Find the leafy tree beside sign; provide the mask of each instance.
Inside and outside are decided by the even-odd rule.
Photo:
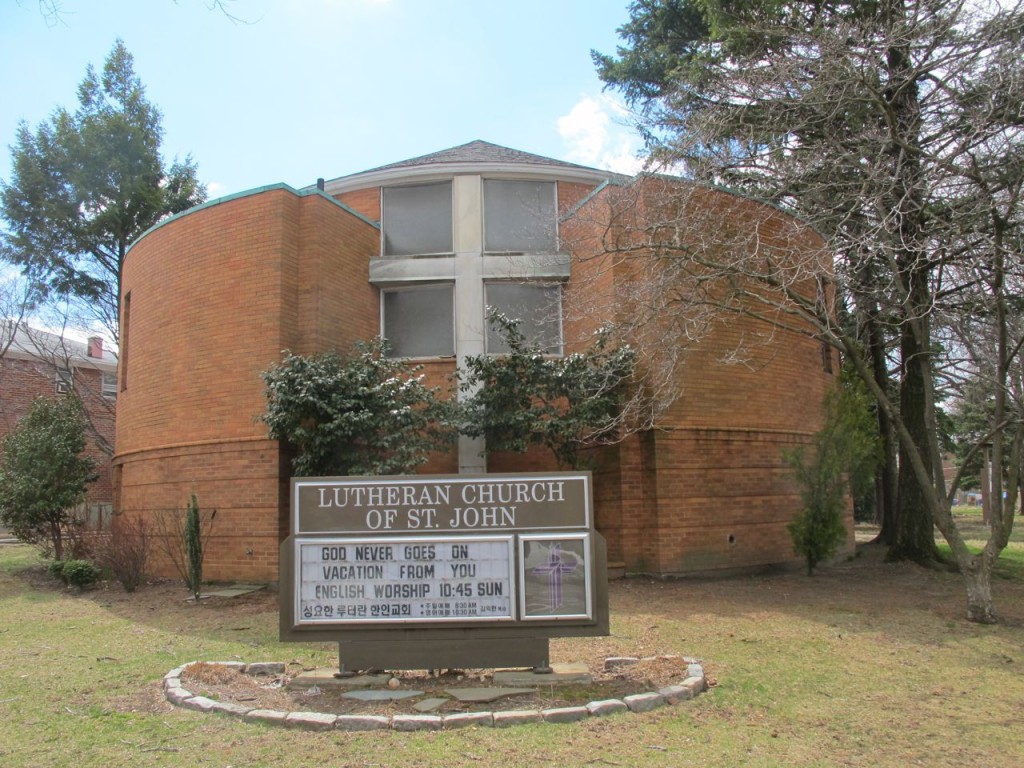
[[[460,389],[470,396],[462,403],[460,432],[472,437],[485,437],[488,451],[524,452],[535,444],[549,449],[560,465],[567,468],[579,468],[582,461],[581,451],[586,446],[618,438],[623,388],[632,377],[636,357],[635,350],[626,345],[611,350],[606,336],[599,333],[594,345],[584,352],[558,357],[547,356],[541,348],[529,344],[519,328],[519,322],[492,310],[487,318],[497,326],[510,351],[504,355],[481,355],[466,357],[460,376]]]
[[[262,373],[268,401],[262,420],[268,425],[271,438],[285,441],[298,450],[292,466],[298,476],[381,475],[409,473],[425,461],[428,453],[445,447],[451,439],[445,428],[444,409],[434,390],[424,385],[419,367],[384,356],[385,341],[358,343],[353,353],[343,356],[335,352],[311,356],[287,355],[282,363]]]

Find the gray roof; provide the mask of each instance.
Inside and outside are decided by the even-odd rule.
[[[96,358],[88,356],[88,344],[68,337],[0,318],[0,353],[23,359],[29,358],[78,367],[83,365],[112,370],[116,367],[117,355],[105,344],[102,351],[102,357]]]
[[[462,145],[369,169],[335,179],[328,183],[336,184],[359,179],[360,177],[428,166],[465,164],[478,166],[483,164],[556,169],[560,168],[569,171],[583,172],[588,175],[606,178],[622,176],[611,172],[554,159],[482,141],[477,140]]]
[[[475,140],[466,144],[367,170],[362,173],[433,164],[497,162],[507,164],[556,166],[579,169],[598,170],[584,166],[541,156],[479,140]]]

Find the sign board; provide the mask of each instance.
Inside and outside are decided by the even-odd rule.
[[[445,622],[467,620],[512,620],[514,616],[513,591],[513,542],[511,537],[467,537],[454,541],[449,538],[411,538],[388,537],[377,539],[348,539],[298,540],[300,569],[297,623],[301,625],[406,622]]]
[[[463,645],[481,641],[509,641],[546,652],[546,638],[554,636],[608,634],[605,542],[594,530],[590,473],[541,473],[520,475],[297,478],[292,480],[291,533],[281,547],[281,640],[300,641],[337,640],[341,643],[369,643],[355,654],[392,646],[395,639],[446,642],[457,638]],[[401,668],[383,658],[377,666]],[[525,642],[545,638],[542,646]]]

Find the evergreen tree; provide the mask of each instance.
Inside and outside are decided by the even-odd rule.
[[[96,479],[93,460],[82,455],[86,447],[85,426],[80,400],[70,395],[55,400],[41,397],[34,401],[29,411],[0,442],[0,521],[17,537],[24,542],[51,546],[56,560],[63,559],[63,544],[67,527],[73,523],[74,508],[85,499],[88,484]]]
[[[33,131],[22,122],[11,154],[12,174],[10,181],[0,182],[0,213],[7,226],[5,257],[56,294],[84,299],[93,306],[113,336],[117,339],[120,280],[127,246],[161,219],[205,201],[205,188],[197,181],[197,168],[189,157],[166,165],[159,152],[163,134],[160,111],[146,97],[144,87],[134,71],[133,57],[118,39],[99,74],[90,66],[78,88],[78,106],[74,112],[61,108]]]

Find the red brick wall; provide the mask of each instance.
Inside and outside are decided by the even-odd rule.
[[[656,181],[653,188],[608,188],[591,199],[562,228],[564,239],[573,245],[574,263],[567,304],[577,318],[604,318],[623,321],[627,337],[642,350],[641,375],[658,363],[677,357],[670,407],[659,415],[656,431],[638,434],[603,452],[595,468],[595,502],[598,526],[609,540],[609,560],[624,562],[627,572],[675,574],[751,567],[796,560],[786,526],[800,507],[799,492],[784,461],[784,453],[806,442],[821,424],[823,397],[836,380],[823,369],[820,343],[811,335],[772,327],[740,314],[717,312],[701,319],[703,308],[675,299],[657,307],[653,303],[691,284],[662,282],[648,245],[668,234],[658,223],[681,224],[681,247],[714,259],[713,247],[761,248],[802,260],[823,259],[821,239],[794,220],[763,204],[711,190],[679,190]],[[628,321],[649,311],[652,317],[640,327],[631,328]],[[642,280],[658,287],[656,291],[636,291]],[[691,311],[698,320],[684,325],[680,315]]]
[[[339,201],[372,220],[379,222],[381,218],[380,187],[371,187],[365,189],[347,192],[336,197]],[[379,239],[375,255],[379,254]]]
[[[86,455],[95,460],[98,477],[88,488],[87,504],[110,504],[113,499],[110,456],[114,443],[114,402],[102,397],[102,376],[99,370],[76,366],[73,377],[75,391],[82,400],[88,419]],[[33,400],[40,396],[52,398],[61,397],[56,391],[56,367],[52,361],[21,359],[9,354],[0,360],[0,437],[6,435],[27,412]],[[107,447],[107,452],[101,448],[104,443]]]
[[[348,349],[353,341],[376,333],[377,294],[366,282],[366,261],[375,244],[378,230],[320,196],[299,196],[282,187],[204,207],[154,230],[128,253],[122,289],[132,297],[128,344],[128,386],[120,393],[116,464],[119,474],[118,509],[127,516],[150,515],[160,510],[183,508],[194,491],[202,508],[218,510],[207,568],[209,578],[276,579],[278,541],[287,531],[287,461],[258,418],[266,405],[260,373],[281,360],[283,349],[301,353],[331,348]]]

